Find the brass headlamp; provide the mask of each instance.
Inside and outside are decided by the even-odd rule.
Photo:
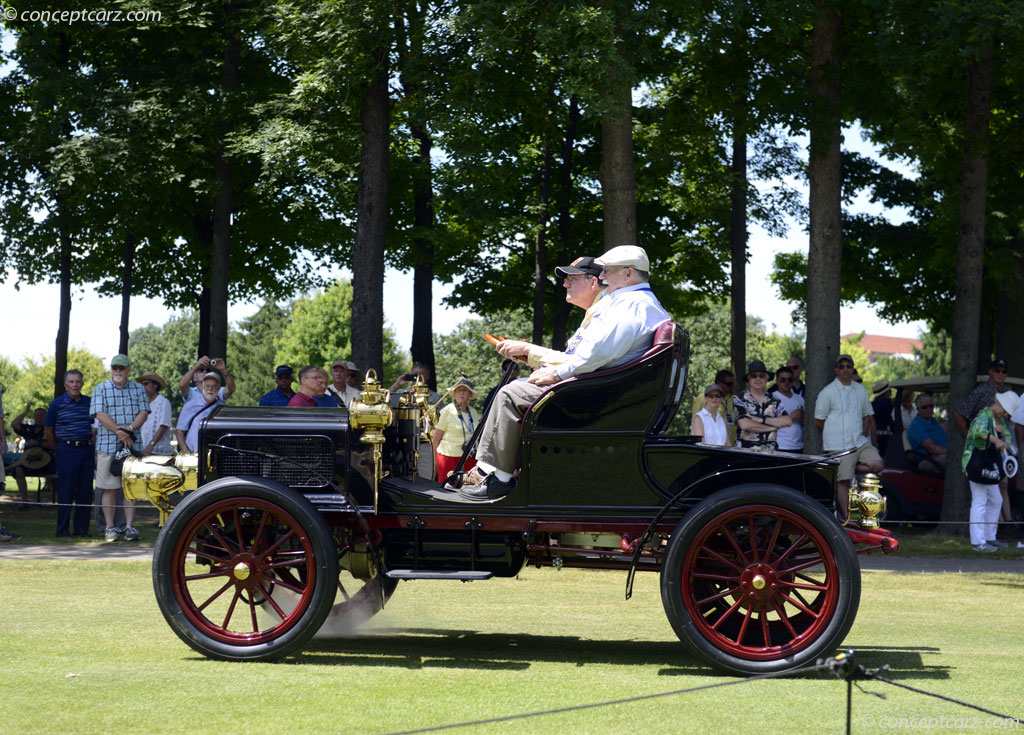
[[[857,523],[859,527],[867,529],[878,528],[880,524],[877,516],[883,514],[886,509],[886,499],[881,492],[881,481],[877,475],[870,473],[863,478],[859,484],[855,482],[851,483],[850,490],[849,506],[851,510],[856,510],[859,516]]]
[[[390,393],[381,386],[374,370],[370,368],[367,372],[359,399],[352,399],[349,406],[349,425],[351,429],[362,429],[362,442],[373,446],[374,477],[374,512],[377,513],[378,501],[378,483],[382,476],[382,446],[385,440],[383,430],[392,424],[393,412],[389,403]]]

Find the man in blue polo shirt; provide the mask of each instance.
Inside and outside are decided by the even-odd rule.
[[[270,391],[260,398],[258,405],[264,407],[286,407],[291,399],[295,394],[291,387],[294,380],[294,376],[293,369],[288,365],[279,365],[275,371],[275,380],[278,387]]]
[[[68,537],[72,535],[68,525],[71,519],[71,504],[75,505],[73,524],[73,535],[83,537],[89,537],[89,522],[93,499],[93,484],[94,456],[90,396],[82,394],[84,380],[81,372],[77,370],[68,370],[64,377],[65,394],[53,400],[49,405],[44,423],[45,437],[44,446],[55,451],[58,483],[57,537]]]
[[[918,413],[907,430],[907,438],[912,450],[917,454],[920,469],[943,474],[946,460],[948,439],[945,429],[934,419],[934,399],[931,393],[926,392],[918,395],[916,403]]]

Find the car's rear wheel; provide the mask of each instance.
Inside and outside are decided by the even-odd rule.
[[[816,501],[789,489],[770,486],[743,486],[719,492],[702,501],[678,524],[670,540],[662,567],[661,590],[666,612],[679,638],[698,656],[714,666],[739,674],[769,673],[801,667],[836,649],[854,622],[860,595],[860,570],[852,543],[837,522]]]
[[[320,627],[329,612],[335,596],[338,573],[336,547],[328,525],[306,498],[284,486],[263,479],[225,478],[187,496],[172,513],[160,535],[154,553],[153,579],[157,599],[166,620],[184,642],[207,657],[229,660],[274,660],[300,649]]]

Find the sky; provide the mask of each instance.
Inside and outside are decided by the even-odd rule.
[[[0,329],[0,355],[20,365],[26,357],[36,359],[54,352],[59,306],[59,288],[55,285],[22,286],[15,290],[16,273],[8,271],[0,289],[0,314],[5,315],[5,322]],[[775,254],[781,252],[807,251],[807,234],[800,225],[793,224],[784,238],[771,237],[758,228],[752,228],[749,239],[750,259],[746,273],[748,314],[761,318],[768,332],[792,334],[791,305],[778,297],[777,289],[769,284]],[[120,317],[120,297],[100,298],[89,285],[73,289],[69,346],[84,348],[100,356],[112,356],[117,352]],[[397,335],[399,344],[407,346],[411,343],[413,273],[389,269],[385,275],[385,318]],[[841,334],[864,331],[870,334],[915,338],[927,328],[925,322],[889,323],[882,321],[871,306],[861,303],[841,309]],[[435,332],[445,334],[474,314],[466,308],[447,308],[441,302],[454,286],[435,283],[433,321]],[[151,324],[162,325],[174,314],[157,300],[138,297],[131,299],[130,330]],[[850,206],[851,211],[884,214],[896,223],[904,217],[902,212],[883,209],[861,197]],[[862,140],[859,128],[845,130],[844,146],[862,153],[879,157],[869,144]],[[260,304],[243,303],[229,306],[229,318],[234,322],[255,312]],[[896,162],[885,162],[912,174]],[[350,273],[342,271],[339,276],[350,277]]]

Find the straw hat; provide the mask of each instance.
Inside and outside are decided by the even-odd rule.
[[[44,448],[36,446],[26,449],[16,464],[21,466],[28,470],[36,470],[41,469],[49,465],[52,459],[49,453]]]
[[[137,380],[140,383],[147,380],[156,383],[159,387],[160,393],[166,389],[166,382],[156,373],[152,371],[148,371],[141,374]]]
[[[462,377],[457,384],[453,386],[450,392],[454,395],[454,391],[460,387],[463,387],[468,389],[470,393],[470,397],[473,398],[477,397],[478,393],[474,389],[472,381],[468,378]]]

